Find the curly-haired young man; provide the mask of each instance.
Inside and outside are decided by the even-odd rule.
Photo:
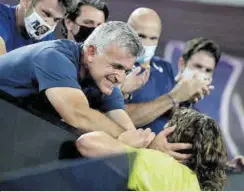
[[[176,125],[173,132],[171,127],[165,129],[168,130],[168,141],[172,144],[182,142],[187,142],[192,144],[192,149],[184,152],[192,155],[188,160],[180,162],[176,160],[167,153],[159,151],[160,146],[166,139],[165,131],[160,132],[153,140],[154,135],[149,129],[128,131],[120,135],[117,141],[116,140],[102,132],[95,132],[86,134],[80,137],[77,141],[77,145],[78,149],[83,156],[93,157],[106,155],[125,152],[136,151],[137,155],[130,177],[129,176],[128,188],[135,190],[218,190],[222,190],[226,179],[225,167],[227,156],[226,151],[221,134],[220,129],[216,122],[211,118],[205,115],[191,109],[187,109],[183,108],[175,111],[172,118],[169,123],[168,126]],[[143,137],[145,140],[152,139],[151,145],[150,143],[147,149],[136,149],[123,144],[127,137],[131,137],[134,134],[135,141]]]

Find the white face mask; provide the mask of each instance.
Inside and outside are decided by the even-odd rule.
[[[27,32],[31,38],[35,39],[36,40],[40,40],[45,37],[51,33],[55,30],[56,25],[53,27],[50,26],[47,22],[43,20],[43,18],[39,16],[37,12],[36,12],[34,8],[33,9],[33,13],[29,16],[24,18],[25,25]]]
[[[187,68],[186,67],[182,74],[184,78],[192,80],[190,79],[193,79],[194,73],[195,75],[194,70]],[[212,81],[212,79],[208,77],[203,73],[200,72],[197,74],[197,78],[200,80],[208,80]]]
[[[155,55],[155,51],[157,47],[158,46],[155,45],[151,46],[144,46],[145,51],[144,55],[141,55],[143,56],[137,58],[136,62],[142,64],[147,62],[151,60],[151,58]]]

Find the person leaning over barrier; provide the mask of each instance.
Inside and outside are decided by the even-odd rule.
[[[41,108],[44,112],[48,110],[50,103],[50,109],[54,108],[53,113],[57,112],[59,117],[69,124],[84,131],[104,131],[112,136],[116,138],[123,132],[128,129],[135,129],[134,125],[124,110],[124,102],[123,97],[117,85],[123,81],[126,74],[130,71],[137,56],[143,52],[143,48],[138,36],[130,26],[124,22],[112,21],[103,24],[96,28],[86,41],[82,44],[78,44],[72,41],[66,40],[60,40],[43,42],[32,45],[26,46],[8,53],[0,57],[0,90],[16,98],[27,99],[31,94],[44,95],[45,101]],[[104,112],[105,114],[91,108],[92,103],[88,103],[87,99],[82,90],[88,85],[96,87],[99,90],[96,102],[100,105],[100,111]],[[31,104],[31,100],[28,100],[28,104]]]

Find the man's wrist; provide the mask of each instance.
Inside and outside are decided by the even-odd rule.
[[[169,93],[167,93],[168,98],[170,99],[174,106],[175,107],[177,107],[178,108],[180,104],[180,103],[176,98],[174,95],[175,94]]]

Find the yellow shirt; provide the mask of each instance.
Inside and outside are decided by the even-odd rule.
[[[177,191],[182,190],[193,191],[200,191],[200,188],[196,174],[186,166],[182,164],[177,161],[172,157],[165,153],[156,150],[148,149],[137,149],[130,147],[126,146],[126,151],[131,152],[135,151],[137,154],[129,179],[128,184],[128,188],[132,190],[143,191],[153,191],[158,190]],[[130,160],[130,154],[129,157]]]

